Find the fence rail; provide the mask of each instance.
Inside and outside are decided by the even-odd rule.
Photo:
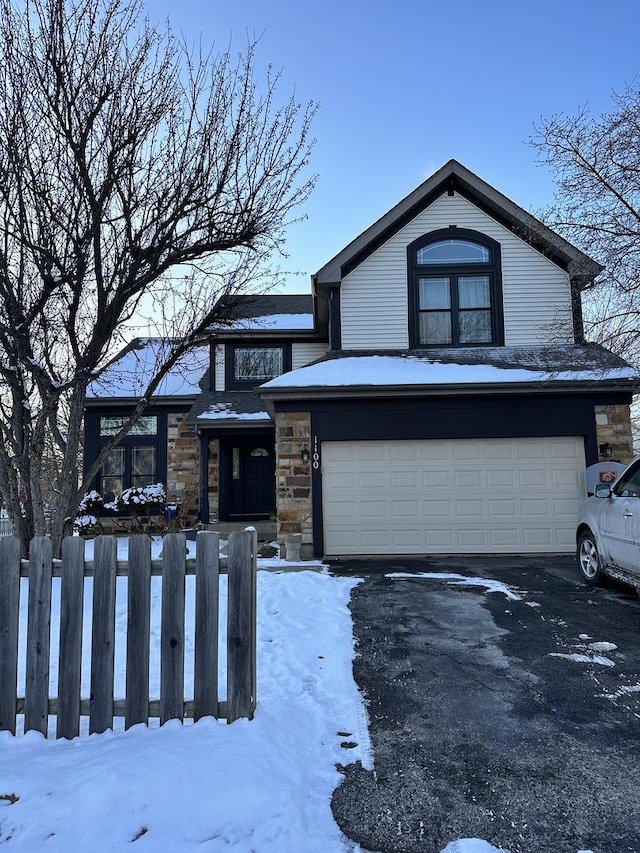
[[[162,724],[170,719],[199,718],[210,715],[229,721],[253,715],[256,701],[256,570],[257,538],[254,531],[241,531],[229,536],[228,554],[226,666],[227,676],[227,701],[218,700],[218,654],[220,583],[219,535],[209,531],[197,534],[195,559],[186,560],[186,539],[180,532],[163,537],[162,560],[151,560],[151,539],[145,535],[130,537],[128,561],[117,560],[117,539],[103,535],[94,541],[94,560],[84,560],[84,540],[74,536],[63,541],[62,560],[52,560],[50,538],[37,536],[30,544],[29,560],[20,560],[20,541],[14,536],[0,538],[0,729],[16,733],[17,714],[24,714],[24,732],[34,729],[47,735],[49,715],[56,715],[56,737],[74,738],[79,734],[81,716],[89,717],[89,733],[111,729],[115,717],[125,717],[125,728],[157,716]],[[116,643],[116,577],[127,576],[126,655],[125,699],[114,699],[114,655]],[[151,577],[161,576],[161,607],[159,648],[160,676],[159,697],[151,698],[149,677],[151,645]],[[195,609],[193,647],[193,699],[185,700],[185,578],[195,575]],[[49,697],[52,592],[53,578],[60,578],[60,609],[59,620],[57,697]],[[92,578],[90,677],[89,698],[81,695],[85,582]],[[19,662],[20,604],[21,578],[28,578],[25,660]],[[18,696],[18,664],[24,663],[25,681],[24,696]]]

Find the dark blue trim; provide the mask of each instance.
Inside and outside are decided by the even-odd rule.
[[[339,287],[332,287],[330,295],[329,311],[330,315],[329,342],[329,347],[331,351],[339,351],[342,347],[341,324],[341,314],[340,291]]]

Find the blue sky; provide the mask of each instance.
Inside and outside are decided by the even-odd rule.
[[[541,0],[527,4],[513,0],[434,2],[430,0],[321,0],[315,3],[282,0],[147,0],[146,9],[152,19],[168,18],[190,41],[202,35],[205,44],[242,49],[250,37],[261,36],[256,65],[259,77],[269,63],[283,72],[282,98],[294,90],[301,102],[314,101],[320,106],[312,131],[317,140],[310,168],[319,175],[317,187],[304,209],[307,219],[289,230],[287,269],[303,271],[306,275],[289,279],[288,290],[307,291],[311,274],[452,156],[522,206],[534,211],[552,202],[553,181],[527,143],[539,118],[561,112],[572,114],[587,102],[596,115],[611,108],[610,95],[640,76],[640,0]]]

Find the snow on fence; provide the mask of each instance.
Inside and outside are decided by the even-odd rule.
[[[114,717],[124,717],[125,728],[158,717],[161,725],[168,720],[212,716],[231,722],[240,717],[252,717],[256,701],[256,576],[257,534],[250,530],[230,534],[228,545],[226,650],[227,698],[218,701],[218,660],[221,565],[217,532],[198,533],[195,559],[188,559],[184,533],[169,534],[163,538],[162,559],[152,560],[151,539],[145,535],[131,536],[127,561],[118,560],[116,537],[100,536],[94,542],[94,559],[85,561],[85,540],[73,536],[63,541],[62,560],[52,560],[51,541],[47,536],[32,539],[28,560],[20,560],[20,540],[13,536],[0,539],[0,729],[16,733],[17,715],[24,714],[24,731],[37,730],[48,736],[49,715],[56,715],[56,737],[74,738],[80,734],[80,717],[89,717],[89,734],[113,728]],[[185,700],[185,584],[188,575],[193,575],[194,597],[192,659],[193,699]],[[126,621],[125,699],[114,699],[114,650],[116,646],[116,622]],[[84,627],[85,638],[90,627],[90,689],[81,691],[83,666],[83,614],[86,608],[92,625]],[[151,626],[152,577],[161,584],[159,641]],[[51,637],[52,587],[59,582],[59,637]],[[126,614],[116,614],[116,583],[119,576],[126,576]],[[159,657],[159,698],[150,698],[150,658]],[[20,587],[27,598],[26,642],[20,642]],[[50,671],[57,672],[57,698],[49,698]],[[18,696],[18,673],[24,671],[24,696]],[[93,606],[85,606],[85,591]]]

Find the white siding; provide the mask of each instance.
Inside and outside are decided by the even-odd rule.
[[[505,335],[505,345],[533,345],[551,342],[572,341],[571,302],[568,275],[555,264],[456,192],[452,197],[443,195],[342,280],[341,292],[342,348],[347,349],[373,348],[380,349],[402,349],[408,347],[407,263],[406,246],[428,232],[451,225],[472,229],[487,235],[501,244]]]
[[[225,390],[225,348],[223,344],[216,344],[215,349],[215,387],[216,391],[221,391]]]
[[[315,342],[300,342],[292,344],[292,369],[294,370],[304,366],[315,360],[320,358],[326,354],[327,350],[327,343]]]

